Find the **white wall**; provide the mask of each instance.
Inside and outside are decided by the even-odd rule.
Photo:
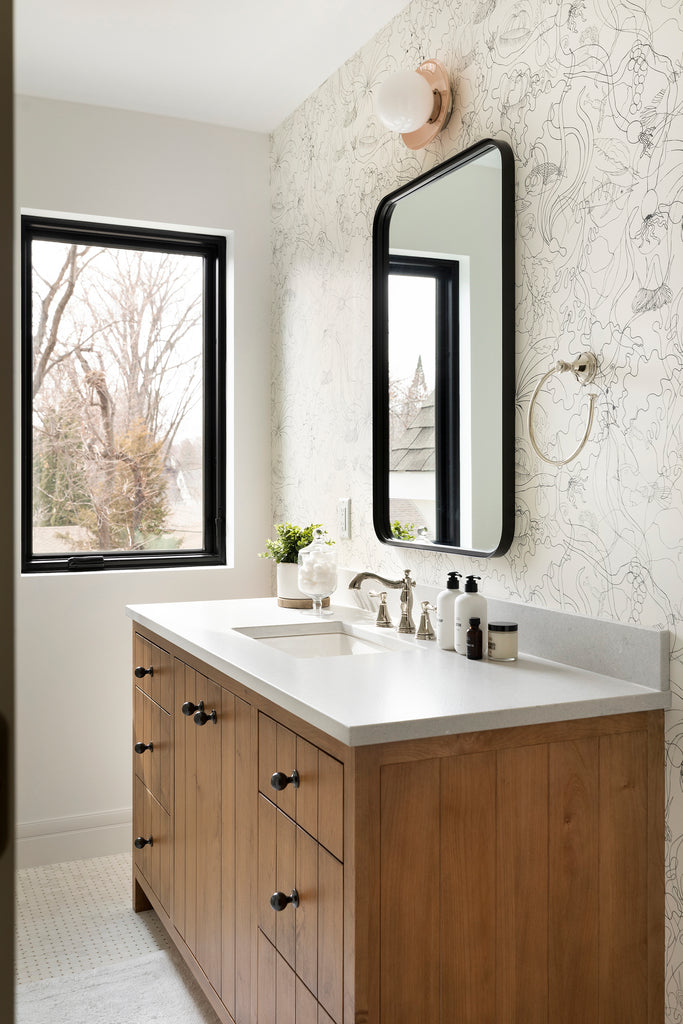
[[[256,557],[272,528],[270,509],[270,413],[268,136],[203,124],[95,107],[19,97],[16,128],[17,208],[231,231],[234,235],[234,425],[235,506],[234,567],[18,577],[17,586],[17,825],[20,865],[128,849],[130,843],[131,743],[130,623],[123,612],[127,603],[262,596],[271,592],[270,565]]]

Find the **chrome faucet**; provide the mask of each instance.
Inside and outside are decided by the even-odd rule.
[[[362,583],[368,579],[373,579],[390,589],[401,589],[400,599],[401,611],[401,619],[397,631],[401,633],[415,634],[415,625],[412,618],[413,594],[413,589],[416,585],[416,581],[411,578],[410,574],[411,570],[405,569],[403,579],[396,581],[389,580],[371,572],[360,572],[349,582],[349,589],[359,590]]]

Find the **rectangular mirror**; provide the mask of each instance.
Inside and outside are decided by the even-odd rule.
[[[373,235],[373,462],[375,530],[381,541],[490,557],[508,550],[514,531],[514,162],[509,145],[486,139],[385,197],[377,207]]]

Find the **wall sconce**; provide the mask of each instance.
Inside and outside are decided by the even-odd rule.
[[[438,60],[430,59],[425,61],[414,71],[402,71],[385,80],[379,87],[376,97],[376,112],[387,128],[400,132],[406,147],[415,150],[423,148],[431,142],[447,124],[452,110],[452,97],[447,70]]]

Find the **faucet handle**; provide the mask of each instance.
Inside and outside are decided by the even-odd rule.
[[[392,622],[388,612],[387,603],[386,605],[387,594],[385,590],[380,592],[370,592],[369,597],[379,597],[380,601],[376,621],[376,626],[384,628],[392,628]]]
[[[436,611],[436,607],[428,601],[421,601],[421,608],[422,612],[419,626],[416,635],[416,640],[435,640],[436,636],[430,620],[430,611]]]

